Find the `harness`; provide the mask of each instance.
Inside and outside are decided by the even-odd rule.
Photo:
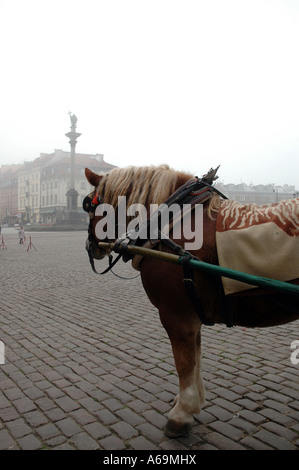
[[[83,209],[89,214],[90,220],[88,231],[88,238],[86,244],[86,248],[92,269],[95,273],[103,275],[110,271],[121,258],[126,263],[134,257],[126,248],[133,245],[141,247],[149,240],[150,234],[150,224],[152,217],[156,216],[156,212],[142,223],[138,228],[138,233],[143,235],[136,238],[137,227],[134,233],[127,232],[122,238],[116,240],[114,247],[114,252],[119,253],[114,261],[111,254],[109,254],[109,266],[103,272],[98,273],[95,268],[94,262],[97,245],[97,242],[92,233],[92,221],[94,217],[97,206],[102,203],[100,195],[92,192],[83,200]],[[165,208],[177,203],[182,210],[184,204],[190,204],[192,208],[197,204],[201,204],[205,202],[215,193],[219,194],[222,198],[226,199],[228,198],[224,195],[213,186],[213,182],[218,178],[216,175],[219,166],[215,170],[211,169],[208,173],[201,178],[196,177],[188,181],[174,192],[165,202],[163,206]],[[183,281],[185,289],[192,302],[195,309],[202,323],[206,325],[212,325],[215,323],[206,317],[201,301],[197,295],[194,284],[193,273],[193,269],[189,264],[190,259],[198,259],[164,234],[159,224],[162,215],[159,211],[158,218],[158,226],[156,233],[157,239],[152,244],[152,246],[162,243],[179,255],[183,257]],[[227,318],[225,322],[228,326],[232,326],[231,318]]]

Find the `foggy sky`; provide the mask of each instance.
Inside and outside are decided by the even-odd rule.
[[[119,166],[167,163],[171,166],[200,176],[210,168],[220,164],[219,177],[225,183],[269,183],[299,185],[299,66],[298,57],[299,35],[299,2],[288,0],[153,0],[149,2],[144,0],[0,0],[0,39],[1,49],[0,164],[17,163],[36,158],[41,153],[51,153],[56,149],[70,150],[68,140],[64,135],[70,130],[69,110],[78,117],[77,131],[81,133],[76,150],[82,153],[103,153],[106,161]]]

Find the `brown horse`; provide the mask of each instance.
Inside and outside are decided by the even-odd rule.
[[[199,413],[205,399],[205,391],[201,373],[201,330],[202,322],[189,295],[183,286],[183,274],[182,267],[154,259],[144,258],[139,267],[144,288],[152,304],[158,309],[161,321],[168,334],[172,347],[180,386],[179,391],[169,415],[165,433],[169,438],[185,434],[193,420],[193,414]],[[299,319],[298,297],[264,288],[247,289],[230,295],[225,294],[221,277],[196,271],[193,276],[197,295],[209,324],[228,322],[228,326],[237,325],[248,327],[264,327],[282,324]],[[106,175],[100,176],[86,169],[85,173],[88,181],[95,188],[90,200],[99,195],[102,203],[108,203],[117,209],[118,197],[126,195],[128,206],[135,203],[143,204],[149,210],[151,203],[160,204],[194,176],[175,171],[166,166],[159,167],[131,167],[124,169],[115,169]],[[207,263],[218,264],[218,256],[216,242],[216,230],[217,216],[223,203],[222,197],[210,191],[208,199],[203,204],[203,243],[201,248],[191,253]],[[109,254],[109,250],[97,246],[99,239],[96,235],[96,226],[103,216],[92,213],[90,222],[89,247],[92,258],[100,259]],[[161,243],[153,248],[170,253],[170,248]],[[176,241],[182,248],[186,241],[183,236]],[[299,284],[299,279],[294,279],[293,284]],[[297,224],[299,218],[297,213]]]

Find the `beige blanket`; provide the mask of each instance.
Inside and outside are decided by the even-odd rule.
[[[288,200],[273,204],[260,206],[256,204],[241,204],[231,200],[223,201],[217,217],[216,234],[217,248],[220,266],[229,268],[255,275],[284,281],[288,281],[299,278],[299,197],[298,199]],[[253,288],[254,286],[227,278],[222,277],[223,286],[226,295]]]

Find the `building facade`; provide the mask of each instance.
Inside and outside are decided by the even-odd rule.
[[[292,199],[299,196],[298,191],[296,191],[295,186],[284,185],[282,186],[276,186],[275,184],[261,185],[248,185],[244,183],[238,184],[226,184],[218,183],[214,186],[230,199],[244,204],[251,203],[255,203],[259,205],[270,204],[288,199]]]
[[[25,223],[25,222],[34,224],[39,222],[40,204],[40,183],[41,169],[42,161],[41,163],[41,157],[31,162],[25,162],[23,168],[19,171],[18,178],[18,212],[21,219],[21,223]]]
[[[70,152],[57,149],[49,155],[44,153],[31,162],[26,162],[22,165],[12,165],[0,167],[0,223],[11,225],[16,223],[23,224],[51,224],[63,222],[67,209],[67,201],[66,194],[70,187]],[[78,193],[78,212],[82,212],[82,216],[85,220],[86,215],[82,209],[82,202],[84,198],[92,189],[86,179],[84,171],[86,167],[99,174],[111,171],[115,166],[104,161],[103,154],[76,154],[75,165],[75,188]]]
[[[67,203],[66,194],[70,188],[70,152],[56,149],[54,153],[47,159],[41,169],[40,182],[41,182],[40,197],[40,223],[56,223],[64,221],[67,208]],[[82,217],[86,218],[82,208],[82,203],[84,198],[92,189],[85,177],[85,168],[87,167],[98,174],[110,172],[115,166],[104,161],[103,155],[99,154],[94,155],[82,154],[76,153],[74,177],[75,181],[75,188],[78,193],[78,211],[82,213]]]
[[[5,165],[0,168],[0,223],[10,225],[18,222],[20,216],[18,210],[18,172],[22,165]]]

